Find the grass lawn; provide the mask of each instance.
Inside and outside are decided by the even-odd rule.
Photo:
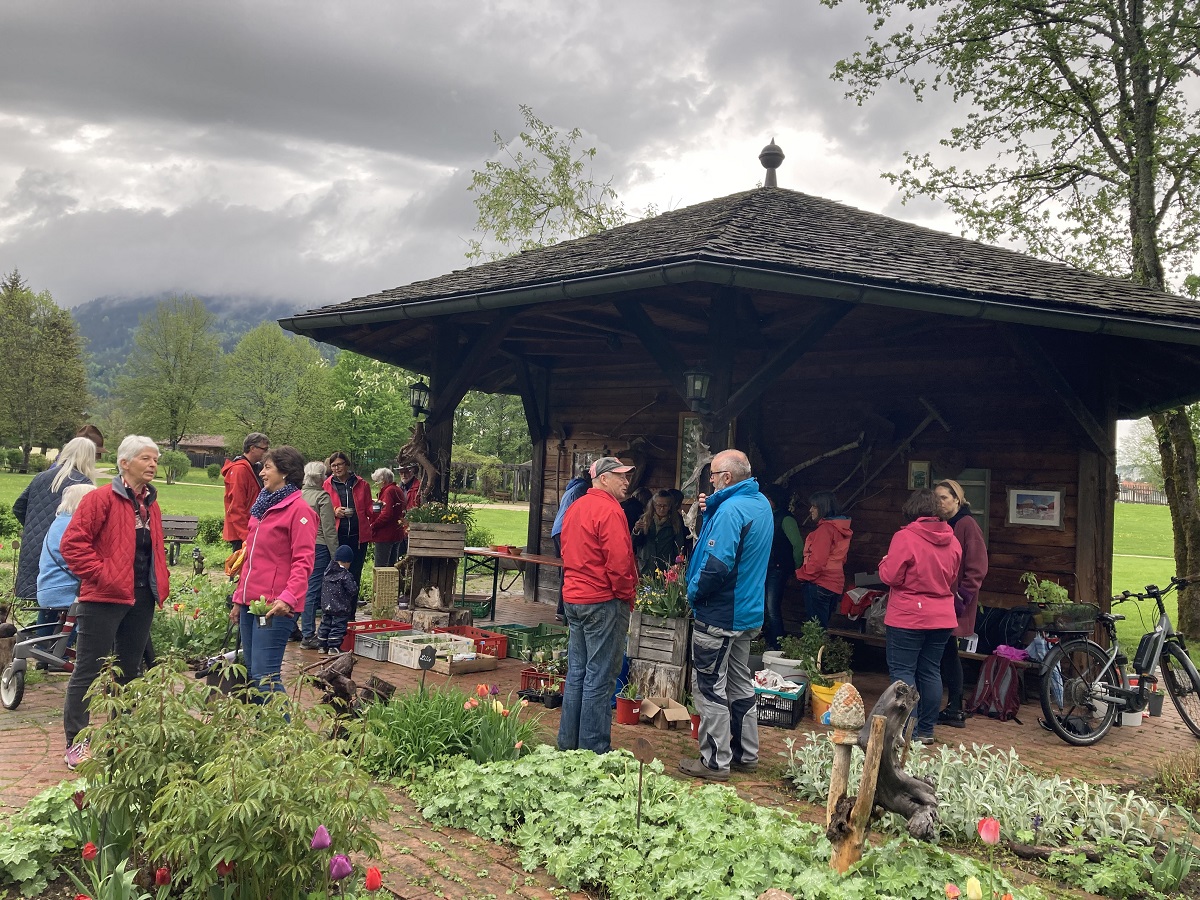
[[[1124,590],[1138,591],[1150,584],[1165,585],[1175,572],[1172,532],[1169,509],[1164,506],[1118,503],[1115,510],[1114,533],[1113,585],[1114,594]],[[1118,637],[1131,658],[1142,635],[1155,624],[1156,609],[1151,602],[1121,604],[1113,610],[1126,616],[1127,620],[1118,624]],[[1174,593],[1165,602],[1173,622],[1177,621],[1177,604]]]

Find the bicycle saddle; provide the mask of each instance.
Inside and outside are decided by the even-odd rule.
[[[1123,614],[1105,613],[1099,613],[1097,616],[1097,620],[1103,623],[1113,624],[1126,618]]]

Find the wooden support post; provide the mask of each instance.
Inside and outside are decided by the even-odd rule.
[[[847,744],[835,743],[833,747],[834,754],[830,785],[827,801],[827,810],[826,821],[827,829],[832,822],[836,806],[846,794],[849,781],[849,773],[853,747]]]
[[[831,822],[829,828],[832,832],[837,826],[837,833],[831,840],[833,847],[830,867],[843,875],[853,864],[861,859],[869,827],[870,816],[873,808],[877,781],[886,741],[885,737],[886,717],[873,714],[870,729],[870,733],[859,792],[844,823]],[[840,806],[845,809],[845,803]]]

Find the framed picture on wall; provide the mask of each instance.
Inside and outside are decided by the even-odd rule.
[[[697,465],[701,442],[705,436],[702,418],[694,413],[684,412],[679,414],[679,423],[677,453],[676,487],[683,492],[686,500],[694,500],[700,491],[709,493],[710,485],[699,484],[700,476]],[[727,439],[727,446],[732,446],[735,430],[735,423],[730,421]]]
[[[908,463],[908,481],[907,485],[909,490],[915,490],[923,488],[929,488],[931,485],[930,475],[931,465],[928,460],[923,461],[911,460]]]
[[[1008,506],[1006,524],[1013,525],[1059,528],[1063,528],[1063,492],[1060,490],[1011,488],[1007,490]]]

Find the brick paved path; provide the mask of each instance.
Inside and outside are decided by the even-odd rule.
[[[545,898],[584,897],[566,891],[543,872],[525,873],[511,848],[485,841],[467,832],[434,827],[425,822],[404,795],[389,790],[394,806],[390,821],[379,829],[385,884],[396,896],[412,900],[428,898]],[[1098,745],[1088,748],[1072,748],[1036,725],[1040,710],[1035,702],[1023,706],[1019,723],[974,718],[962,730],[938,728],[939,740],[1015,747],[1022,760],[1037,769],[1103,782],[1132,786],[1153,776],[1156,764],[1173,753],[1199,746],[1167,701],[1164,717],[1145,720],[1140,728],[1114,728]],[[28,687],[21,707],[15,711],[0,710],[0,815],[6,816],[44,789],[70,776],[62,761],[63,741],[61,718],[65,677],[54,676]],[[791,799],[781,779],[786,759],[785,739],[819,727],[806,718],[797,731],[763,728],[761,734],[763,764],[755,775],[734,777],[731,783],[743,797],[761,804],[790,806],[805,816],[815,812]],[[639,736],[653,742],[668,772],[673,772],[678,758],[696,755],[689,731],[662,731],[645,726],[613,726],[613,745],[627,748]],[[552,620],[553,608],[517,600],[501,600],[497,621],[533,623]],[[404,689],[418,684],[420,673],[385,663],[360,660],[354,674],[360,683],[372,672]],[[498,682],[502,694],[517,690],[522,663],[506,659],[495,672],[459,677],[467,691],[478,681]],[[869,708],[887,683],[883,673],[855,674],[855,680]],[[298,667],[317,661],[318,656],[290,644],[285,661],[285,678],[293,684]],[[546,740],[552,743],[558,720],[558,711],[542,711]],[[446,677],[429,674],[428,684],[445,683]],[[315,691],[307,690],[304,702],[316,702]]]

